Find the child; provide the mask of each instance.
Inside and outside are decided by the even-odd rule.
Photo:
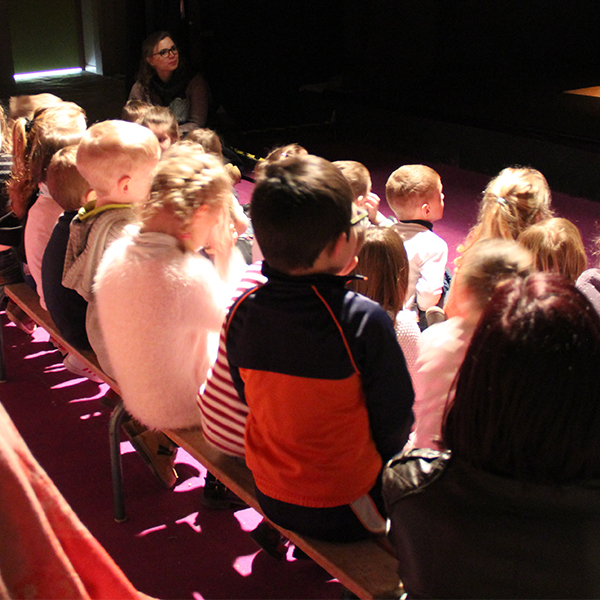
[[[223,153],[223,148],[221,140],[216,132],[208,128],[198,128],[191,131],[185,138],[188,141],[199,143],[203,148],[206,153],[211,154],[220,158],[224,165],[232,180],[233,185],[237,185],[241,180],[241,173],[238,167],[230,163],[225,161]]]
[[[140,124],[146,113],[153,105],[138,99],[134,100],[129,100],[122,109],[121,116],[122,120],[135,123]]]
[[[419,357],[417,363],[418,372],[415,382],[415,424],[407,448],[426,447],[440,449],[441,429],[444,412],[454,393],[453,384],[480,316],[498,285],[503,281],[517,277],[525,278],[533,271],[531,254],[516,242],[505,240],[485,240],[474,245],[464,258],[460,271],[456,276],[455,289],[459,313],[446,321],[428,328],[423,332]]]
[[[148,129],[140,125],[122,121],[114,120],[97,123],[88,129],[79,145],[76,158],[77,169],[89,183],[94,192],[96,199],[85,204],[71,222],[63,272],[62,285],[78,292],[88,303],[85,327],[89,342],[96,354],[104,372],[114,377],[98,321],[97,309],[92,288],[95,275],[104,252],[109,245],[121,236],[126,225],[135,221],[134,207],[145,200],[149,192],[152,180],[152,174],[160,156],[160,148],[155,135]],[[175,484],[177,477],[173,467],[175,458],[175,447],[166,436],[147,431],[132,419],[124,425],[133,445],[160,481],[169,489]]]
[[[403,239],[409,262],[409,282],[404,307],[411,310],[416,306],[420,311],[424,311],[440,302],[442,296],[448,249],[446,242],[433,232],[433,223],[442,218],[444,209],[444,197],[441,179],[437,172],[425,165],[416,164],[402,166],[391,174],[386,184],[386,199],[399,222],[393,228]]]
[[[543,220],[528,227],[518,238],[518,242],[530,251],[533,255],[535,267],[540,271],[555,272],[562,274],[573,283],[587,267],[587,258],[581,235],[577,227],[567,219],[561,218],[551,218]]]
[[[341,173],[329,161],[313,156],[299,156],[267,165],[254,190],[251,209],[255,233],[265,257],[263,272],[269,281],[242,296],[228,314],[226,345],[231,374],[239,396],[249,406],[245,440],[246,461],[254,476],[258,500],[266,516],[276,524],[319,539],[349,541],[367,537],[370,532],[384,533],[386,521],[380,516],[379,475],[383,464],[405,443],[412,420],[413,387],[390,318],[380,306],[365,297],[345,289],[347,277],[335,275],[347,273],[356,265],[357,232],[353,226],[353,198],[351,188]]]
[[[339,169],[349,182],[354,194],[354,200],[358,208],[366,210],[371,224],[379,226],[390,226],[393,224],[391,220],[387,219],[378,209],[380,202],[380,198],[372,192],[372,183],[370,174],[367,168],[360,162],[348,160],[339,160],[332,163]]]
[[[63,211],[62,206],[54,200],[47,185],[47,168],[55,152],[61,148],[79,143],[85,129],[85,124],[78,121],[77,116],[68,127],[54,128],[48,128],[42,131],[36,140],[37,147],[34,148],[30,162],[32,172],[39,171],[40,175],[37,186],[39,190],[37,197],[27,212],[27,218],[24,229],[24,246],[28,269],[34,281],[40,300],[40,306],[46,309],[42,280],[42,261],[45,250],[55,224]]]
[[[168,107],[156,106],[150,106],[145,112],[138,123],[149,128],[156,136],[163,154],[168,148],[179,140],[180,136],[177,120]]]
[[[164,155],[157,169],[149,198],[142,207],[140,229],[129,228],[125,236],[108,249],[99,267],[94,288],[100,321],[108,352],[128,412],[148,427],[156,429],[176,429],[201,425],[197,401],[199,388],[204,383],[210,363],[216,352],[216,347],[209,353],[209,332],[219,332],[225,313],[225,306],[245,265],[234,249],[234,238],[229,216],[231,189],[229,177],[218,160],[189,144],[171,150]],[[215,265],[198,253],[200,248],[212,247]]]
[[[81,349],[91,349],[85,328],[87,302],[77,291],[62,286],[62,278],[66,252],[69,236],[69,226],[72,219],[76,216],[78,211],[92,196],[89,183],[81,176],[76,166],[77,145],[72,145],[64,148],[55,154],[50,163],[47,173],[47,183],[50,194],[64,212],[54,227],[44,253],[41,270],[44,295],[49,313],[61,334],[68,342]]]
[[[464,243],[458,247],[459,255],[455,262],[455,277],[460,267],[461,261],[472,245],[480,240],[498,238],[510,240],[517,240],[520,234],[531,225],[553,216],[551,208],[551,191],[543,174],[535,169],[527,167],[510,167],[504,169],[490,181],[483,193],[476,225],[470,230]],[[444,308],[447,315],[451,317],[459,312],[453,292],[454,285],[451,285]]]
[[[409,266],[405,248],[399,236],[389,228],[370,227],[365,232],[365,238],[359,253],[356,272],[367,279],[352,280],[348,287],[378,302],[386,311],[394,323],[398,341],[403,352],[411,378],[414,382],[416,361],[418,356],[421,333],[413,312],[403,308],[408,282]]]
[[[150,130],[139,125],[122,121],[105,121],[94,125],[87,130],[78,148],[76,160],[77,168],[95,192],[96,199],[84,205],[71,223],[69,239],[65,257],[62,285],[76,291],[89,303],[86,318],[86,330],[88,338],[104,371],[111,376],[112,370],[106,354],[97,320],[96,308],[94,303],[92,286],[96,271],[105,249],[122,234],[124,227],[135,220],[134,205],[144,201],[150,189],[153,170],[159,159],[160,150],[157,139]]]

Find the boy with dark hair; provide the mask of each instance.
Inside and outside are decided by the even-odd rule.
[[[298,156],[269,165],[257,182],[252,199],[252,217],[258,242],[266,258],[262,270],[268,281],[242,295],[233,306],[228,317],[226,345],[232,379],[240,398],[249,406],[245,438],[246,462],[254,474],[259,502],[266,516],[278,525],[317,538],[334,541],[352,541],[386,531],[379,488],[382,465],[403,447],[412,425],[413,389],[390,318],[378,304],[345,288],[349,273],[356,263],[357,230],[353,225],[362,217],[353,214],[353,194],[344,176],[329,161],[313,156]]]

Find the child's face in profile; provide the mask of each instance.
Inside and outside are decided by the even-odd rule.
[[[173,141],[169,134],[167,126],[163,125],[149,125],[149,129],[153,132],[157,139],[161,150],[161,154],[165,152],[173,143]]]
[[[444,207],[444,199],[443,188],[441,180],[439,180],[439,189],[433,194],[432,198],[428,200],[429,209],[429,213],[426,219],[432,222],[439,220],[443,217]]]

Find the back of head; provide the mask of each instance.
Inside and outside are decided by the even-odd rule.
[[[297,156],[304,156],[308,155],[308,151],[302,146],[296,143],[293,143],[277,147],[271,150],[264,159],[256,163],[254,170],[254,176],[259,177],[266,166],[278,161]]]
[[[455,398],[444,425],[444,440],[455,456],[479,469],[525,481],[560,484],[600,477],[600,322],[600,318],[584,296],[566,279],[556,274],[536,273],[525,279],[513,279],[500,285],[481,318],[459,373]]]
[[[181,228],[187,227],[198,208],[205,205],[214,210],[228,210],[231,200],[231,181],[220,160],[212,155],[204,153],[198,145],[184,141],[172,147],[164,153],[156,169],[149,197],[141,208],[141,218],[143,223],[147,223],[158,216],[167,214],[174,217]]]
[[[529,252],[516,242],[498,239],[483,240],[473,245],[463,258],[457,280],[457,284],[465,288],[476,309],[483,310],[491,298],[497,286],[502,282],[515,277],[525,278],[533,272],[533,265],[532,258]]]
[[[127,102],[123,108],[121,114],[121,120],[140,124],[145,114],[152,106],[152,104],[136,99]]]
[[[394,316],[402,309],[408,285],[409,263],[404,245],[399,235],[390,228],[370,227],[365,230],[364,241],[358,256],[357,274],[365,276],[367,280],[354,280],[347,286],[377,302],[389,313]]]
[[[349,233],[351,225],[353,197],[351,188],[341,172],[328,161],[317,156],[305,155],[281,160],[267,165],[256,183],[251,202],[251,216],[256,238],[265,258],[270,265],[283,272],[312,267],[321,252],[336,241],[342,233]]]
[[[587,257],[579,230],[572,222],[563,218],[550,218],[530,226],[519,236],[518,241],[533,254],[535,266],[538,270],[543,271],[560,273],[573,283],[587,267]]]
[[[77,169],[76,163],[77,145],[71,145],[61,149],[53,156],[47,171],[47,184],[52,198],[66,211],[70,211],[79,210],[86,195],[90,189],[90,185],[81,175]]]
[[[8,187],[13,211],[20,217],[24,216],[30,197],[36,190],[39,183],[44,181],[47,167],[54,153],[61,148],[79,142],[86,128],[85,111],[73,102],[59,102],[61,103],[37,111],[33,120],[17,119],[13,125],[13,152],[14,156],[12,172]]]
[[[205,152],[221,158],[223,157],[222,146],[221,140],[216,132],[208,128],[196,128],[188,133],[184,140],[200,144],[203,148]]]
[[[62,99],[52,94],[46,93],[41,93],[43,94],[14,96],[10,98],[9,116],[11,120],[15,120],[19,118],[33,118],[35,112],[39,110],[60,104]]]
[[[333,161],[333,164],[339,169],[349,182],[354,194],[355,200],[362,196],[366,196],[371,190],[372,183],[369,171],[362,163],[356,161],[346,160]]]
[[[139,122],[143,126],[151,128],[153,126],[160,128],[164,128],[165,131],[173,141],[177,141],[179,138],[179,129],[176,117],[173,114],[168,107],[159,106],[153,105],[148,108]]]
[[[83,176],[98,193],[105,194],[124,176],[129,176],[137,169],[151,162],[156,162],[160,155],[160,148],[156,137],[149,129],[138,124],[117,120],[99,122],[90,127],[85,133],[79,145],[77,156],[77,167]]]
[[[423,200],[439,190],[440,175],[435,170],[425,165],[415,164],[401,166],[391,174],[386,183],[386,198],[389,206],[399,218],[402,218],[402,211],[405,210],[411,211],[421,205]]]
[[[542,173],[535,169],[526,167],[510,167],[504,169],[489,183],[484,192],[479,214],[478,223],[481,227],[481,234],[479,239],[498,237],[506,239],[515,239],[529,226],[541,220],[552,216],[551,207],[551,193],[547,182]]]

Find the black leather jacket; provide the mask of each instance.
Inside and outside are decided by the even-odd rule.
[[[390,536],[399,561],[399,574],[410,598],[600,598],[600,482],[596,481],[567,486],[540,485],[511,479],[476,470],[451,456],[450,452],[417,449],[389,461],[383,475],[383,493],[391,523]]]

